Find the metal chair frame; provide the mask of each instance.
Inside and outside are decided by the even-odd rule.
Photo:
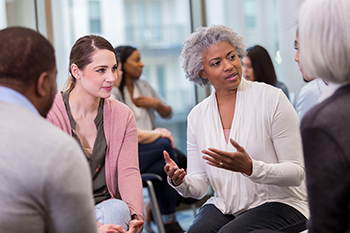
[[[165,230],[162,218],[161,213],[156,195],[152,181],[163,181],[162,177],[156,174],[152,173],[145,173],[141,175],[143,183],[143,186],[147,188],[149,194],[152,211],[153,218],[157,226],[158,230],[159,233],[166,233]]]

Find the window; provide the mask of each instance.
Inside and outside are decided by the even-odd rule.
[[[246,28],[250,29],[254,29],[256,26],[256,12],[257,8],[256,4],[256,0],[245,0],[244,3],[245,20],[245,24]]]
[[[90,29],[90,33],[95,34],[100,34],[101,32],[101,15],[100,2],[98,1],[89,1],[89,5],[88,3],[89,9],[89,17]]]

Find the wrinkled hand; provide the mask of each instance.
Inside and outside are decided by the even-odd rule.
[[[129,226],[129,230],[126,232],[131,233],[141,233],[143,229],[144,221],[135,219],[133,220],[131,220]]]
[[[102,226],[98,227],[98,233],[124,233],[128,232],[120,225],[110,224],[106,224],[104,225],[100,225]]]
[[[133,99],[134,104],[138,107],[148,108],[152,108],[156,109],[159,104],[159,100],[156,99],[151,97],[147,96],[140,95],[139,97]]]
[[[170,140],[172,148],[175,149],[175,145],[174,140],[172,136],[171,132],[164,128],[157,128],[154,130],[161,133],[161,137],[164,138],[168,138]]]
[[[167,175],[173,182],[176,186],[180,185],[184,180],[186,175],[186,173],[184,169],[179,169],[179,168],[175,162],[170,158],[169,154],[165,151],[162,153],[164,154],[164,158],[166,163],[164,167],[164,170]]]
[[[206,160],[207,160],[207,164],[220,168],[233,171],[235,172],[239,172],[247,174],[248,176],[252,174],[252,161],[248,154],[243,147],[240,146],[237,142],[232,139],[230,139],[231,144],[238,150],[235,152],[228,152],[220,150],[213,148],[208,148],[208,150],[203,150],[202,153],[207,154],[202,158]]]

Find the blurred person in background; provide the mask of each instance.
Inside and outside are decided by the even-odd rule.
[[[166,150],[172,159],[178,163],[178,158],[176,155],[174,141],[170,131],[164,128],[155,128],[155,117],[154,113],[155,109],[161,113],[163,117],[167,117],[171,115],[172,111],[170,106],[166,105],[162,99],[153,89],[146,80],[139,80],[142,73],[143,64],[141,61],[141,56],[139,52],[136,48],[129,46],[119,46],[115,48],[116,54],[121,63],[120,68],[121,80],[116,83],[113,89],[111,98],[116,99],[128,105],[133,110],[138,126],[138,139],[139,167],[141,173],[156,173],[164,179],[158,182],[153,182],[163,219],[165,229],[167,233],[173,233],[184,232],[176,219],[177,192],[167,184],[167,176],[163,168],[165,164],[162,151]],[[153,232],[150,226],[152,218],[152,213],[150,204],[148,201],[145,205],[145,229],[149,232]]]
[[[287,86],[283,83],[277,80],[276,72],[275,71],[271,58],[268,53],[266,49],[258,45],[253,46],[247,49],[247,56],[242,59],[243,67],[243,75],[247,80],[252,81],[264,82],[273,86],[279,88],[286,94],[287,98],[289,98],[289,94]]]
[[[311,78],[304,74],[303,68],[301,64],[300,65],[299,52],[299,40],[298,31],[297,29],[294,45],[294,47],[296,51],[294,59],[298,64],[301,72],[302,72],[304,81],[308,83],[302,87],[299,94],[297,102],[297,107],[296,107],[299,119],[301,121],[306,112],[310,110],[311,108],[317,104],[320,97],[324,91],[327,87],[327,85],[325,81],[320,78]]]

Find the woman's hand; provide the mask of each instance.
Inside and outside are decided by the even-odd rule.
[[[134,104],[138,107],[148,108],[152,108],[156,109],[160,103],[159,102],[158,100],[152,97],[140,95],[139,97],[133,99]]]
[[[133,219],[135,220],[131,220],[129,224],[129,230],[127,231],[120,225],[111,224],[107,224],[99,226],[98,229],[98,233],[141,233],[143,229],[143,226],[144,222],[145,221]]]
[[[207,160],[208,164],[216,167],[221,168],[232,171],[244,173],[249,176],[252,174],[252,161],[245,149],[232,139],[230,139],[231,144],[238,150],[235,152],[228,152],[220,150],[213,148],[208,148],[208,150],[204,150],[201,152],[207,155],[208,156],[203,156],[203,159]]]
[[[102,226],[98,227],[98,233],[124,233],[128,232],[120,225],[110,224],[106,224],[104,225],[100,225]]]
[[[142,107],[147,109],[152,108],[153,108],[159,113],[161,117],[165,118],[170,116],[172,112],[172,108],[171,107],[155,98],[147,96],[140,95],[139,97],[133,99],[134,104],[138,107]]]
[[[186,173],[184,169],[179,169],[179,168],[175,162],[170,158],[169,154],[165,151],[163,153],[166,164],[164,168],[164,170],[169,177],[175,185],[176,186],[180,185],[184,180],[186,175]]]
[[[131,220],[129,226],[129,230],[126,232],[131,233],[141,233],[143,229],[144,221],[135,219],[133,220]]]
[[[174,139],[173,138],[171,132],[164,128],[157,128],[153,130],[161,133],[161,137],[164,138],[168,138],[170,140],[172,148],[175,149]]]

